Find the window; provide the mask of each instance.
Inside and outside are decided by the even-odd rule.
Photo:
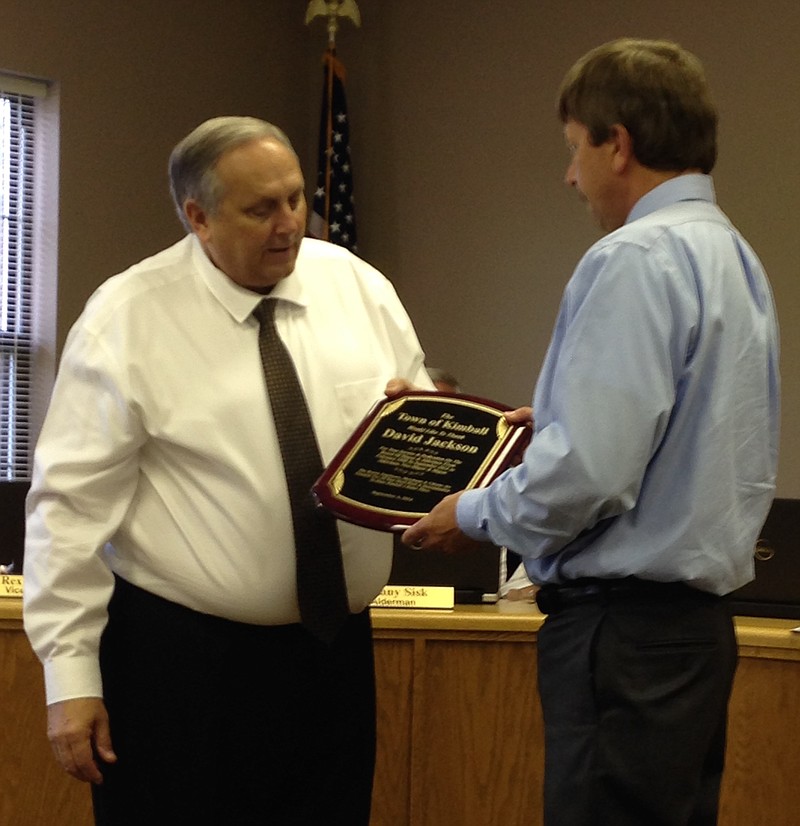
[[[50,342],[49,351],[54,349],[55,245],[43,241],[52,228],[43,218],[45,205],[55,203],[55,176],[43,175],[53,155],[53,140],[48,140],[53,112],[46,104],[48,88],[44,82],[0,74],[0,481],[29,479],[33,445],[41,417],[35,400],[41,395],[40,380],[52,385],[52,371],[45,368],[43,377],[36,377],[37,366],[44,366],[49,359],[39,359],[43,341]],[[41,313],[43,293],[49,296],[50,309]],[[47,188],[42,185],[45,177],[50,181]]]

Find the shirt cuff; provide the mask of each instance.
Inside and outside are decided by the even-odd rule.
[[[88,697],[103,697],[102,682],[98,660],[93,657],[62,657],[44,662],[44,678],[47,704],[73,699]]]
[[[489,541],[489,536],[486,527],[485,520],[481,520],[479,515],[480,507],[485,491],[478,489],[463,492],[459,498],[456,507],[456,519],[459,529],[465,534],[471,538],[482,542]]]

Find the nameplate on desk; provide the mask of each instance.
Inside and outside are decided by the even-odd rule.
[[[455,602],[455,589],[451,586],[416,586],[386,585],[371,604],[371,608],[415,608],[438,609],[453,609]]]
[[[6,597],[13,598],[21,598],[23,594],[23,579],[22,575],[2,574],[0,577],[0,598]]]

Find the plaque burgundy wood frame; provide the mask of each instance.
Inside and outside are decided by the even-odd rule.
[[[317,502],[339,519],[382,531],[399,531],[414,523],[431,510],[444,496],[457,491],[485,486],[520,458],[531,436],[531,427],[508,423],[502,414],[511,407],[474,396],[428,391],[414,391],[378,402],[329,464],[312,489]]]

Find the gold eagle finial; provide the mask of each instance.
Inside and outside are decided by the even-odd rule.
[[[361,22],[360,13],[355,0],[310,0],[305,17],[306,26],[319,16],[327,17],[327,24],[329,44],[334,46],[340,18],[345,17],[351,20],[356,26],[360,26]]]

